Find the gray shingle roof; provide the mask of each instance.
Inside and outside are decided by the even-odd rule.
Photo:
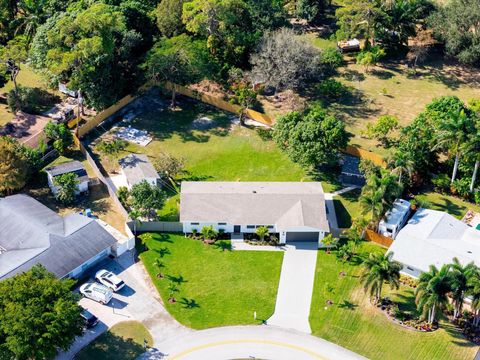
[[[81,162],[77,161],[71,161],[69,162],[63,163],[46,169],[46,173],[47,172],[53,177],[64,174],[69,173],[76,173],[78,177],[78,181],[81,182],[88,180],[88,176],[85,168]]]
[[[101,227],[95,220],[74,213],[63,218],[48,208],[27,195],[19,194],[0,199],[0,247],[6,251],[0,252],[0,279],[10,277],[19,272],[24,271],[39,263],[59,277],[64,276],[103,250],[115,244],[117,240]]]
[[[146,178],[154,178],[159,179],[159,176],[155,169],[148,159],[147,155],[141,154],[131,154],[119,160],[119,163],[127,179],[128,183],[132,186],[140,182]]]
[[[232,224],[244,225],[248,224],[257,225],[271,225],[276,224],[278,228],[285,230],[296,227],[309,227],[329,231],[329,226],[327,221],[324,194],[320,182],[182,182],[181,189],[180,212],[180,221],[191,222],[225,222]]]

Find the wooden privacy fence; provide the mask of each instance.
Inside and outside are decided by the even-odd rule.
[[[238,114],[242,111],[242,107],[238,105],[230,103],[220,98],[206,94],[202,92],[193,90],[183,86],[169,82],[165,82],[164,88],[171,91],[174,87],[176,92],[182,95],[198,100],[216,107],[223,110],[233,113]],[[251,109],[245,109],[244,112],[245,116],[253,120],[264,124],[270,126],[274,125],[274,119],[267,115],[256,111]]]
[[[148,221],[143,222],[137,221],[136,228],[137,232],[179,232],[179,233],[183,232],[183,227],[182,223],[178,222],[153,221]],[[134,221],[128,221],[129,228],[133,231],[134,229]]]
[[[372,161],[375,165],[380,166],[385,168],[386,167],[386,163],[384,159],[380,156],[375,153],[365,150],[361,148],[350,145],[346,145],[348,146],[344,149],[342,151],[347,154],[363,159]]]
[[[365,233],[365,240],[373,242],[387,248],[393,243],[393,239],[388,237],[386,237],[373,231],[369,229],[367,229]]]

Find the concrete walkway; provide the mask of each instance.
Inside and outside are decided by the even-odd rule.
[[[255,359],[265,359],[288,360],[296,359],[301,360],[321,359],[342,360],[365,359],[359,355],[327,341],[307,334],[271,326],[231,326],[203,330],[182,336],[176,336],[159,344],[157,348],[143,355],[138,359],[147,360],[167,359],[196,360]]]
[[[289,244],[285,246],[285,250],[276,302],[275,311],[272,317],[267,320],[267,324],[282,327],[288,329],[292,329],[306,333],[311,333],[309,321],[310,308],[313,291],[317,254],[317,243],[299,243],[295,245]]]

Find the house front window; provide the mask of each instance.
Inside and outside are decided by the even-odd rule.
[[[192,222],[191,224],[192,226],[199,225],[199,223],[197,222]]]
[[[247,225],[246,228],[249,229],[255,229],[255,225]]]

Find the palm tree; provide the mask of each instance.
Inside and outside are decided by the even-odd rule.
[[[474,319],[473,324],[478,327],[480,323],[480,270],[477,266],[469,273],[468,284],[468,295],[472,300],[471,304],[471,308],[474,314]]]
[[[466,146],[469,153],[474,154],[475,159],[475,163],[471,181],[470,186],[470,192],[473,192],[477,177],[480,166],[480,119],[476,124],[476,131],[471,136],[469,141]]]
[[[264,242],[265,237],[269,235],[269,231],[267,227],[265,226],[261,226],[255,229],[257,230],[255,231],[256,235],[258,235],[260,239],[260,241]]]
[[[459,262],[458,258],[454,257],[451,266],[451,288],[452,294],[451,294],[454,304],[454,320],[458,317],[462,310],[464,300],[467,292],[469,288],[468,281],[471,273],[476,267],[473,262],[470,263],[464,266]]]
[[[370,215],[370,223],[376,224],[380,219],[384,211],[383,198],[384,193],[383,189],[372,187],[374,186],[365,185],[364,189],[363,189],[359,200],[361,208],[362,215]]]
[[[402,179],[404,174],[408,174],[410,179],[414,170],[415,163],[412,159],[410,154],[402,151],[397,150],[389,161],[389,166],[392,170],[390,171],[394,174],[398,175],[398,184],[402,184]]]
[[[380,299],[384,282],[388,282],[391,289],[398,289],[399,287],[400,272],[402,265],[397,262],[392,260],[393,253],[391,252],[385,254],[371,253],[365,261],[363,265],[365,270],[361,278],[365,291],[369,291],[371,297],[373,295],[374,304],[377,304]]]
[[[329,234],[322,239],[322,243],[326,248],[326,253],[329,254],[330,252],[330,248],[336,246],[337,240],[332,234]]]
[[[421,274],[419,279],[419,283],[415,291],[417,308],[422,311],[423,316],[426,317],[428,323],[432,324],[436,318],[437,310],[445,308],[448,303],[448,299],[447,295],[451,290],[451,282],[450,265],[443,265],[439,271],[434,265],[431,265],[429,271]]]
[[[201,236],[202,236],[203,240],[215,240],[215,239],[217,236],[217,232],[214,230],[212,225],[208,226],[203,226],[200,232]]]
[[[439,125],[438,131],[436,139],[436,143],[432,149],[445,149],[451,152],[455,155],[455,159],[453,171],[452,170],[451,185],[455,181],[458,169],[461,154],[463,145],[468,142],[470,136],[473,131],[473,122],[471,118],[465,114],[465,112],[463,109],[450,113],[448,118],[442,119]]]

